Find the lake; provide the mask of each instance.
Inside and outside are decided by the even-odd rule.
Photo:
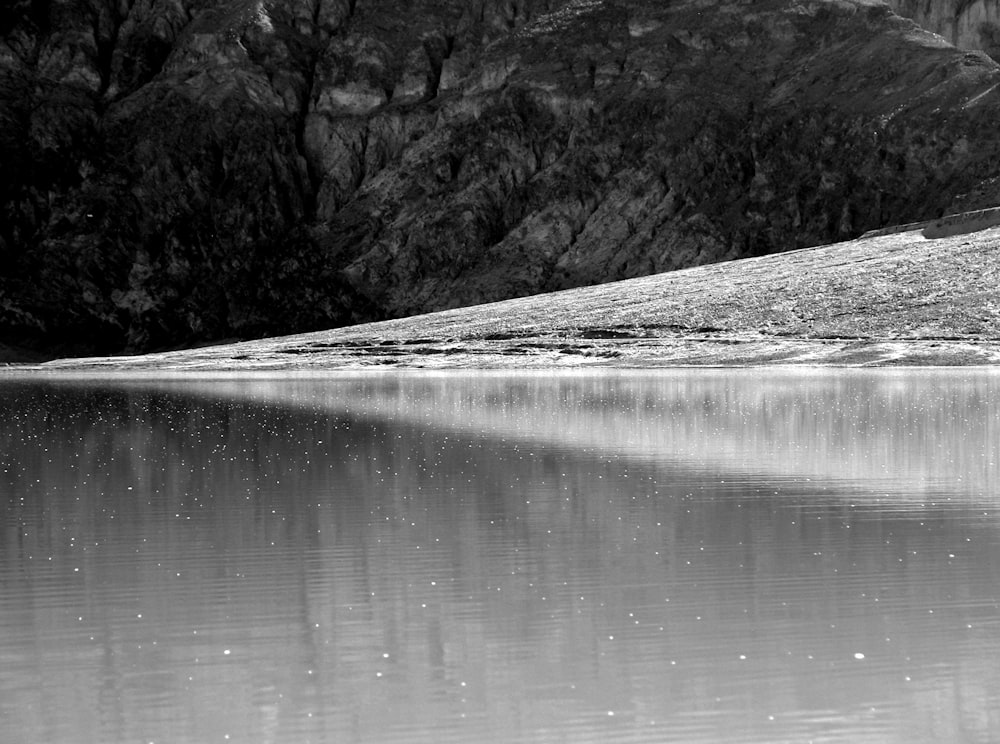
[[[1000,742],[1000,372],[965,370],[758,370],[572,373],[404,373],[92,379],[50,376],[0,377],[0,741],[13,743],[400,742]]]

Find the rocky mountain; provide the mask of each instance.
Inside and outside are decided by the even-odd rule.
[[[832,242],[881,225],[932,218],[947,211],[990,206],[1000,200],[1000,68],[986,53],[959,49],[881,3],[847,0],[789,2],[596,0],[12,0],[0,8],[0,342],[62,354],[136,351],[326,328],[637,276],[726,259]]]

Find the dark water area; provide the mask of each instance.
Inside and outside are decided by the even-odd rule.
[[[0,743],[68,742],[1000,742],[1000,374],[982,371],[836,371],[828,370],[570,374],[424,374],[88,380],[50,377],[0,379]]]

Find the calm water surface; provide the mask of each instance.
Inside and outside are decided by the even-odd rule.
[[[655,374],[309,376],[88,382],[52,378],[0,381],[0,743],[158,742],[1000,742],[1000,374],[985,372],[695,372]]]

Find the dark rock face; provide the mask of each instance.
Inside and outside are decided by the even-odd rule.
[[[692,265],[831,242],[886,224],[937,217],[950,207],[992,207],[1000,193],[1000,68],[984,54],[959,50],[880,5],[857,2],[667,2],[619,0],[15,0],[0,9],[0,342],[73,353],[140,350],[317,329],[643,275]]]

